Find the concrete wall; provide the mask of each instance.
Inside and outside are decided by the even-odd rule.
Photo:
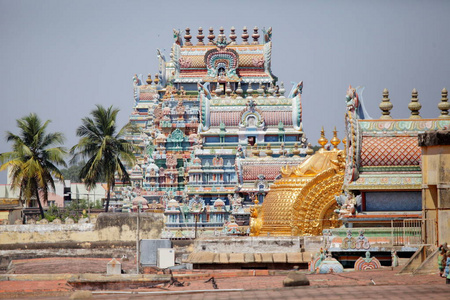
[[[101,213],[95,224],[90,223],[80,224],[57,224],[35,225],[4,225],[0,226],[0,248],[8,247],[6,245],[28,245],[32,246],[35,244],[62,244],[67,245],[71,243],[77,244],[86,243],[86,247],[90,247],[90,243],[120,243],[136,241],[137,218],[137,214],[121,213]],[[140,239],[159,239],[163,226],[163,215],[154,213],[140,213]]]

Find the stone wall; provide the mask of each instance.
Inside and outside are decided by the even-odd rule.
[[[206,238],[196,240],[194,246],[195,252],[199,252],[203,251],[217,253],[254,253],[258,252],[265,253],[277,253],[300,252],[303,244],[303,237],[221,237],[220,239],[216,238]]]
[[[95,223],[69,224],[38,224],[16,225],[4,225],[0,226],[0,248],[10,248],[14,245],[19,245],[28,248],[40,248],[44,245],[50,246],[59,244],[66,247],[72,244],[77,248],[90,248],[96,244],[118,244],[131,243],[136,241],[137,225],[137,214],[123,213],[101,213]],[[140,213],[140,239],[159,239],[163,226],[163,215],[154,213]]]

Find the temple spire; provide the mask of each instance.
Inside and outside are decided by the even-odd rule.
[[[213,27],[211,27],[209,28],[209,32],[208,39],[209,41],[207,45],[214,45],[213,41],[214,41],[215,38],[214,31]]]
[[[381,115],[380,119],[391,119],[393,118],[390,116],[390,111],[393,107],[393,105],[390,101],[389,96],[389,92],[387,88],[386,87],[383,91],[383,96],[382,101],[379,106],[379,107],[382,111],[382,117]]]
[[[411,114],[410,119],[418,119],[422,118],[419,114],[419,110],[421,109],[421,105],[418,101],[418,93],[416,89],[414,88],[412,92],[412,96],[411,101],[408,106],[408,107],[411,111]]]
[[[242,44],[245,45],[249,45],[248,39],[249,37],[249,35],[247,31],[247,27],[245,25],[243,28],[243,32],[241,36],[242,40],[243,40]]]
[[[253,40],[252,44],[254,45],[258,45],[259,43],[258,39],[259,39],[260,36],[258,32],[258,28],[256,25],[254,28],[254,32],[252,36]]]
[[[203,35],[203,31],[202,27],[199,27],[198,32],[197,38],[198,40],[197,46],[204,46],[204,42],[203,41],[205,36]]]
[[[191,46],[193,45],[190,40],[191,40],[192,36],[190,34],[190,29],[188,26],[185,30],[186,32],[184,36],[185,40],[185,45],[187,46]]]
[[[231,32],[229,36],[229,37],[231,41],[230,45],[235,45],[237,44],[236,41],[237,36],[235,32],[235,28],[233,25],[231,28]]]
[[[441,116],[440,114],[439,118],[450,119],[449,113],[448,111],[450,108],[450,104],[448,101],[448,92],[446,88],[443,88],[441,92],[441,101],[438,105],[438,107],[441,111]]]

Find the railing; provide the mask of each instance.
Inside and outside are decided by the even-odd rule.
[[[392,242],[393,246],[417,246],[422,244],[422,219],[405,219],[403,220],[391,220],[391,232]]]

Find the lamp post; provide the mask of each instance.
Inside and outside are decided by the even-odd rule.
[[[142,202],[140,201],[139,200],[138,207],[137,221],[136,244],[136,266],[137,274],[139,274],[139,269],[140,251],[140,247],[139,243],[140,237],[140,211],[142,206]]]
[[[194,239],[198,238],[197,237],[197,224],[199,217],[199,215],[203,213],[204,209],[205,208],[201,208],[197,214],[194,216],[196,216],[195,221],[195,234]]]

